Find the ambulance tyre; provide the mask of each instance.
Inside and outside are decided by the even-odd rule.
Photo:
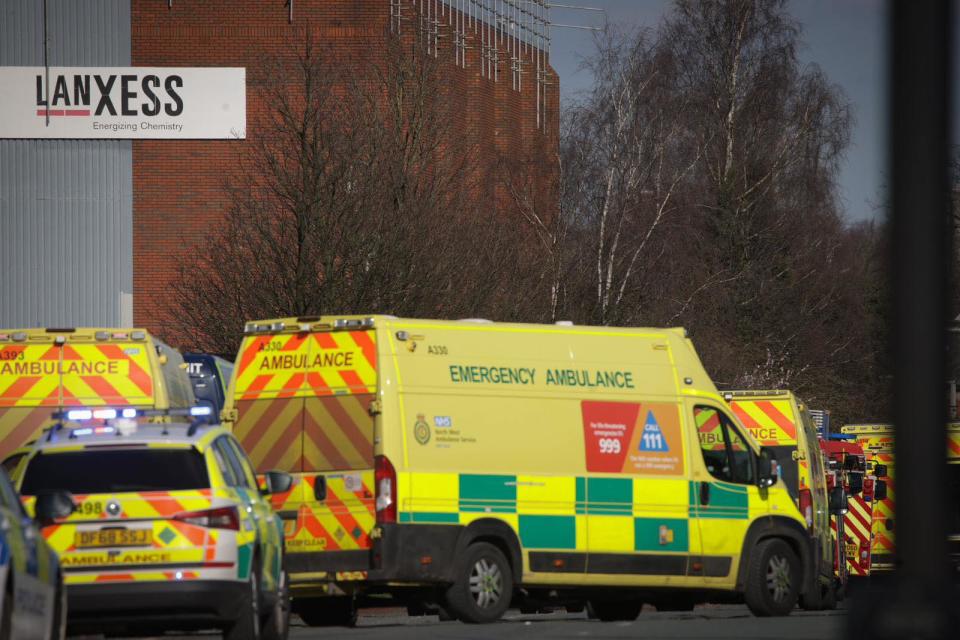
[[[259,578],[256,571],[251,571],[248,581],[248,589],[242,598],[237,619],[225,628],[222,636],[224,640],[261,640],[259,601]]]
[[[801,580],[801,565],[795,553],[784,540],[773,538],[760,541],[750,555],[744,596],[746,603],[751,612],[758,617],[781,616],[788,615],[797,605]]]
[[[490,623],[498,620],[505,614],[511,603],[513,584],[512,570],[504,554],[494,545],[484,542],[478,542],[469,546],[460,558],[455,569],[455,582],[446,590],[445,601],[448,610],[459,620],[469,623]]]
[[[629,621],[635,621],[642,611],[643,602],[636,600],[590,600],[587,606],[588,617],[592,619],[597,619],[604,622]]]
[[[357,622],[357,609],[353,598],[349,596],[328,596],[326,597],[295,599],[295,611],[306,625],[313,627],[334,626],[353,627]]]

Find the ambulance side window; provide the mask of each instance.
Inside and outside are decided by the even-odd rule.
[[[731,419],[720,410],[708,406],[699,406],[694,408],[694,415],[697,426],[701,452],[708,471],[712,476],[720,480],[736,483],[749,484],[753,483],[754,469],[753,452],[739,433]]]

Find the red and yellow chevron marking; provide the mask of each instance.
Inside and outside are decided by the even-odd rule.
[[[694,409],[694,415],[697,426],[699,439],[701,448],[705,450],[720,450],[726,448],[720,428],[720,422],[719,415],[715,410],[709,409],[702,409],[698,407]]]
[[[729,404],[737,417],[751,433],[760,444],[766,446],[780,446],[796,444],[797,440],[797,426],[792,418],[793,412],[790,402],[786,400],[738,400],[734,399]]]
[[[0,407],[62,406],[153,405],[154,395],[150,363],[147,343],[82,343],[59,345],[46,343],[42,344],[10,345],[0,348]]]
[[[376,388],[376,356],[375,333],[371,331],[346,331],[342,332],[301,333],[252,336],[245,339],[241,346],[235,377],[234,392],[236,401],[244,400],[309,397],[339,393],[373,393]]]
[[[859,495],[848,498],[848,510],[844,517],[844,528],[847,539],[844,543],[850,547],[845,547],[845,553],[847,560],[847,568],[851,575],[862,576],[869,575],[870,571],[873,511],[871,502],[866,501]]]
[[[326,500],[320,501],[315,499],[316,475],[305,475],[300,478],[304,500],[299,506],[295,526],[286,531],[287,548],[291,553],[316,551],[365,549],[371,546],[369,534],[375,524],[375,510],[373,491],[373,470],[361,472],[334,473],[324,474],[326,486]]]
[[[375,396],[370,394],[317,397],[305,399],[304,432],[303,443],[304,471],[322,471],[368,469],[373,467],[373,435],[374,421],[368,409]]]
[[[262,472],[275,469],[291,472],[296,472],[302,470],[303,440],[303,398],[276,398],[237,402],[237,419],[234,425],[233,432],[249,456],[257,471]]]
[[[94,572],[78,573],[68,573],[64,580],[69,584],[91,584],[109,582],[136,582],[147,581],[152,582],[175,581],[186,581],[200,579],[200,573],[193,571],[139,571],[130,573],[98,573]]]

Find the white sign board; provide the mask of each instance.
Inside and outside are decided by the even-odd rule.
[[[244,68],[108,67],[50,67],[49,72],[43,67],[0,66],[0,138],[123,139],[227,139],[246,138],[246,85]]]

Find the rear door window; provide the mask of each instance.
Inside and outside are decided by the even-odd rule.
[[[209,479],[204,458],[196,449],[150,449],[144,448],[89,449],[80,451],[48,453],[40,452],[27,464],[21,489],[21,494],[28,495],[63,490],[76,494],[192,490],[209,488]]]

